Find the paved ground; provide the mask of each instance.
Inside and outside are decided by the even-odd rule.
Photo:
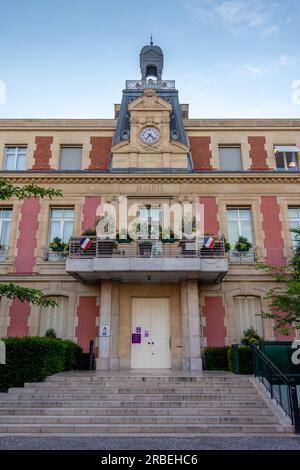
[[[151,450],[300,450],[300,437],[260,437],[256,436],[242,437],[236,436],[218,437],[214,436],[192,437],[185,438],[177,437],[113,437],[37,437],[28,436],[24,437],[6,436],[0,438],[0,449],[21,450],[57,450],[61,449],[66,450]]]

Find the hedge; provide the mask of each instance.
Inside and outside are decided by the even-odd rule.
[[[42,337],[9,337],[1,339],[6,343],[6,365],[0,365],[0,391],[5,391],[11,387],[19,387],[23,386],[25,382],[34,382],[43,381],[47,376],[70,369],[77,368],[82,352],[82,348],[71,341]]]
[[[252,351],[250,346],[238,346],[238,364],[239,370],[236,370],[236,361],[234,349],[232,347],[228,348],[228,362],[229,370],[235,373],[244,374],[253,374],[253,366]]]
[[[229,370],[228,366],[228,362],[227,353],[228,347],[209,347],[204,350],[204,354],[205,364],[207,370]]]

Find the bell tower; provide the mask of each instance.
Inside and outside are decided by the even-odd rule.
[[[162,75],[164,63],[164,55],[161,48],[154,44],[151,36],[150,44],[143,46],[139,54],[141,75],[140,79],[134,80],[126,80],[126,85],[123,91],[122,101],[118,110],[116,130],[113,139],[111,150],[110,171],[150,172],[155,170],[170,172],[188,172],[192,170],[189,148],[189,143],[185,131],[182,111],[174,81],[162,79]]]

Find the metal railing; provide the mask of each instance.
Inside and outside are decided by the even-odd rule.
[[[245,252],[235,250],[231,250],[229,253],[229,262],[232,263],[252,263],[256,261],[257,260],[256,251],[253,247],[248,251],[243,251]]]
[[[256,344],[252,345],[254,374],[257,378],[264,386],[270,394],[271,396],[290,418],[292,423],[295,427],[295,432],[300,435],[300,412],[297,395],[297,389],[293,380],[289,379],[283,372],[279,370],[273,362],[260,350]]]
[[[0,262],[3,262],[8,260],[8,249],[6,248],[0,248]]]
[[[80,237],[71,237],[70,244],[69,258],[160,258],[225,258],[224,243],[223,237],[214,237],[215,244],[213,248],[205,248],[201,242],[193,240],[180,240],[172,242],[163,242],[160,240],[134,240],[130,242],[111,240],[106,240],[96,237],[89,237],[91,240],[91,246],[85,250],[80,247]]]
[[[126,89],[137,89],[135,90],[142,89],[150,88],[159,89],[175,89],[175,81],[173,80],[155,80],[149,79],[147,80],[127,80],[126,83]]]
[[[68,252],[64,251],[58,251],[49,249],[44,251],[44,261],[55,262],[65,262],[68,255]]]

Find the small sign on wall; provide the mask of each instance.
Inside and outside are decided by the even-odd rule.
[[[136,328],[136,333],[141,333],[141,328],[142,327],[138,326]]]
[[[141,334],[139,333],[133,333],[132,336],[132,344],[141,344]]]
[[[100,327],[100,337],[109,337],[110,335],[110,329],[108,324],[101,324]]]

